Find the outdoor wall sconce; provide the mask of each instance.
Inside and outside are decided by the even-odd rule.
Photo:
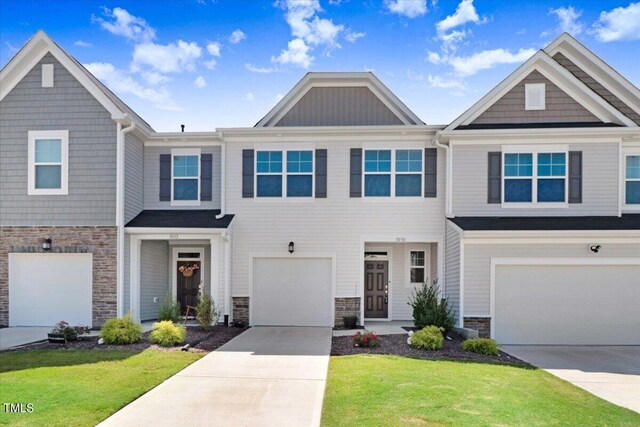
[[[288,250],[290,254],[291,252],[291,255],[294,251],[294,245],[295,245],[293,241],[290,241],[288,245]]]
[[[597,244],[592,244],[591,246],[590,244],[589,250],[594,253],[598,253],[601,248],[601,245]]]
[[[45,238],[42,244],[42,250],[45,251],[50,251],[51,249],[52,243],[52,239],[50,238]]]

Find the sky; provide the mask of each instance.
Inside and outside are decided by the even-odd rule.
[[[158,131],[178,131],[183,123],[188,131],[210,131],[215,128],[253,126],[309,71],[370,71],[376,74],[397,96],[427,124],[450,123],[518,66],[564,31],[569,32],[638,87],[640,79],[640,2],[619,1],[425,0],[187,0],[175,1],[85,0],[65,1],[1,0],[0,5],[0,62],[3,67],[39,28],[44,30]]]

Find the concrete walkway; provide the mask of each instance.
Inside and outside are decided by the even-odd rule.
[[[254,327],[180,372],[110,417],[99,425],[106,426],[138,426],[143,425],[166,426],[188,425],[207,426],[319,426],[331,344],[331,328],[275,327]]]
[[[2,350],[35,342],[47,339],[47,334],[51,331],[52,327],[12,327],[8,328],[4,328],[0,329],[0,350]]]
[[[516,357],[526,361],[599,397],[617,405],[628,408],[640,413],[640,346],[501,346],[502,350]]]

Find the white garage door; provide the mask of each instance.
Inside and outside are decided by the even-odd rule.
[[[503,344],[618,345],[640,344],[640,265],[497,265],[495,272],[495,303],[494,332],[496,340]]]
[[[325,258],[255,258],[253,262],[253,281],[252,296],[250,300],[252,315],[251,321],[253,325],[294,326],[333,326],[332,275],[332,259]]]
[[[92,326],[92,254],[9,254],[9,326],[51,326],[62,320],[74,325]]]

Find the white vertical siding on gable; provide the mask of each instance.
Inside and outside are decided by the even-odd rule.
[[[125,135],[125,184],[124,223],[126,224],[143,210],[144,202],[143,198],[144,186],[143,169],[144,161],[143,157],[144,153],[144,142],[130,132]]]
[[[487,185],[488,152],[501,151],[501,144],[456,145],[454,140],[453,149],[453,213],[457,216],[592,216],[618,215],[618,143],[598,143],[569,144],[569,151],[583,151],[583,203],[569,204],[567,208],[502,208],[500,204],[487,204]],[[560,139],[557,143],[562,144]]]

